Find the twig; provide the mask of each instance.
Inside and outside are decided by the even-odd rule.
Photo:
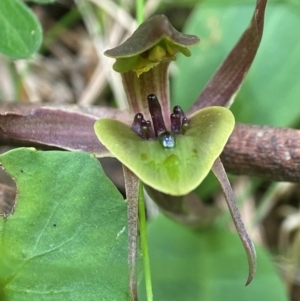
[[[279,181],[300,182],[300,130],[253,125],[237,124],[234,131],[229,140],[221,156],[221,159],[225,167],[226,171],[234,174],[255,176],[274,181]]]

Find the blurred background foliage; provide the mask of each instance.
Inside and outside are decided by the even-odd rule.
[[[232,235],[230,221],[217,183],[210,174],[194,193],[203,201],[209,216],[210,209],[216,207],[223,212],[211,228],[195,232],[185,229],[162,217],[153,220],[149,227],[150,245],[152,257],[154,290],[160,300],[233,300],[253,300],[259,298],[266,300],[300,300],[300,219],[299,208],[300,192],[299,185],[288,183],[272,183],[259,179],[231,176],[232,183],[247,227],[258,246],[258,273],[252,284],[248,288],[243,287],[247,274],[246,257],[236,234]],[[19,0],[8,0],[0,11],[0,50],[3,54],[0,58],[0,104],[71,105],[107,105],[125,108],[126,102],[119,76],[111,70],[112,61],[103,56],[104,51],[120,43],[137,27],[134,18],[135,0],[61,0],[54,2],[50,0],[23,1]],[[238,122],[300,128],[300,41],[298,32],[300,27],[300,2],[296,0],[269,1],[266,12],[264,36],[256,58],[234,103],[232,109]],[[171,100],[173,104],[179,104],[186,110],[191,106],[205,85],[248,25],[256,0],[164,0],[147,0],[145,10],[147,17],[156,13],[165,13],[177,29],[200,36],[200,44],[191,49],[191,58],[180,56],[170,67],[171,82]],[[109,172],[121,190],[120,171],[108,164]],[[26,16],[27,23],[19,16]],[[286,296],[285,289],[290,297]]]
[[[267,7],[263,39],[254,62],[238,95],[232,109],[238,122],[250,123],[265,125],[299,127],[300,116],[299,105],[299,90],[298,79],[300,67],[299,51],[300,47],[300,39],[295,38],[294,29],[300,27],[300,2],[297,6],[287,0],[276,3],[270,2]],[[253,1],[241,1],[237,4],[231,4],[224,8],[224,3],[220,4],[207,2],[196,7],[193,11],[184,27],[186,32],[192,33],[201,37],[201,43],[192,49],[192,57],[188,61],[179,56],[177,66],[179,71],[174,78],[174,85],[172,101],[180,103],[187,108],[191,105],[215,71],[247,26],[253,11]],[[191,78],[197,78],[197,81],[191,81]],[[185,94],[188,88],[189,94]]]

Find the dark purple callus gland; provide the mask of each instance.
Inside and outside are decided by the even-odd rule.
[[[151,116],[154,129],[155,136],[157,137],[161,134],[167,131],[164,121],[162,113],[161,107],[157,98],[156,95],[152,94],[151,94],[147,96],[148,104],[148,105]]]
[[[177,134],[179,134],[181,130],[181,123],[180,116],[177,115],[173,113],[170,115],[171,125],[171,132]]]
[[[135,116],[131,127],[133,131],[139,135],[139,136],[143,137],[143,133],[141,125],[142,120],[144,119],[142,114],[141,113],[137,113]]]
[[[149,139],[154,137],[151,125],[151,122],[149,120],[147,121],[143,119],[141,123],[142,130],[143,134],[146,139]]]
[[[137,113],[134,118],[134,120],[131,127],[134,132],[138,134],[141,138],[147,139],[154,138],[154,137],[150,121],[146,121],[141,113]]]
[[[189,125],[188,120],[185,115],[181,107],[180,106],[176,106],[173,108],[173,112],[171,115],[171,131],[176,134],[184,134],[187,129],[188,129]]]
[[[155,94],[150,94],[147,98],[148,104],[153,126],[154,132],[153,134],[150,120],[146,121],[141,113],[137,113],[134,118],[132,126],[132,130],[136,133],[142,138],[146,139],[150,139],[158,137],[160,144],[165,148],[171,148],[175,147],[176,143],[175,135],[182,134],[188,129],[189,125],[188,119],[185,116],[183,111],[180,106],[176,106],[173,108],[173,112],[170,116],[171,126],[171,132],[167,131],[164,121],[162,113],[161,107],[157,98]]]

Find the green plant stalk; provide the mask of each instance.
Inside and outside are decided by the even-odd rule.
[[[149,252],[148,248],[147,231],[146,219],[145,208],[145,203],[144,198],[143,183],[141,182],[140,181],[139,192],[138,206],[139,216],[140,242],[143,261],[144,267],[145,283],[146,289],[147,301],[153,301],[153,294],[152,289],[151,274],[150,267]]]
[[[142,23],[144,20],[144,0],[136,0],[136,19],[138,23],[138,25]]]

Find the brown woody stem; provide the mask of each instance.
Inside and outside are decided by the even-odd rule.
[[[246,175],[255,176],[274,181],[281,181],[300,182],[300,130],[253,125],[237,124],[221,156],[221,159],[227,172],[240,175]]]

